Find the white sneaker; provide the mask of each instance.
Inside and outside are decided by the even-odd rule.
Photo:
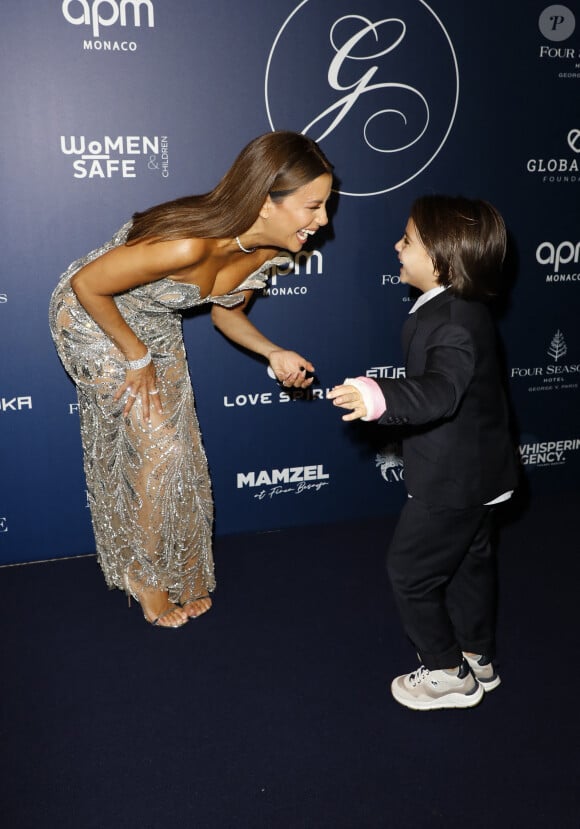
[[[463,655],[467,661],[475,677],[482,686],[485,692],[490,691],[498,687],[501,682],[500,676],[496,673],[492,660],[487,657],[478,654],[470,655],[463,653]]]
[[[463,660],[456,675],[443,670],[430,671],[424,666],[409,674],[396,677],[391,684],[391,692],[395,700],[406,707],[416,710],[430,710],[446,708],[463,708],[472,707],[478,704],[485,694],[482,687],[472,674],[465,660]]]

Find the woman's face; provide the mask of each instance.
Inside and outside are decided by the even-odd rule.
[[[266,227],[270,243],[280,248],[293,252],[298,252],[310,236],[320,228],[328,223],[326,204],[331,192],[332,178],[331,174],[323,174],[315,179],[299,188],[293,193],[279,202],[273,202],[269,196],[265,205],[266,211]]]
[[[424,246],[420,240],[414,221],[409,219],[403,236],[394,246],[401,264],[400,275],[400,282],[411,285],[424,292],[439,285],[433,262]]]

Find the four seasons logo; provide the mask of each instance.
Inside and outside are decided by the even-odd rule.
[[[566,355],[568,349],[563,336],[559,329],[554,335],[547,353],[556,362]]]
[[[580,372],[580,363],[565,363],[561,362],[568,353],[568,347],[562,332],[558,329],[553,335],[546,352],[553,362],[542,366],[524,367],[512,367],[511,372],[512,380],[524,379],[535,384],[528,387],[528,392],[549,391],[555,389],[565,390],[578,389],[578,376]]]

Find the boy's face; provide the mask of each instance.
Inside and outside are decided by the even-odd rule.
[[[401,264],[400,275],[400,282],[408,284],[418,289],[423,293],[431,289],[440,286],[435,272],[434,265],[429,255],[420,240],[413,220],[409,218],[403,237],[394,246]]]

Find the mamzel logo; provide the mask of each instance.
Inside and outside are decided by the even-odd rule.
[[[457,107],[459,84],[457,62],[450,38],[440,19],[423,0],[321,0],[303,0],[286,19],[274,40],[266,67],[265,92],[267,114],[272,130],[289,121],[321,143],[340,171],[342,194],[353,196],[370,196],[396,189],[414,178],[426,169],[443,147],[453,124]],[[405,68],[416,53],[436,55],[437,70],[418,77]],[[320,75],[320,62],[326,65],[326,77]]]
[[[248,487],[252,489],[259,488],[253,497],[259,500],[285,494],[300,494],[310,491],[318,492],[322,488],[328,485],[330,475],[324,471],[323,465],[311,465],[278,469],[255,471],[237,474],[236,485],[239,490]]]
[[[168,136],[104,136],[98,139],[90,139],[82,136],[60,136],[60,147],[62,154],[74,158],[72,165],[74,171],[73,176],[78,179],[110,179],[114,177],[137,178],[137,160],[142,160],[149,171],[159,174],[164,178],[169,178]]]
[[[154,28],[154,8],[152,0],[91,0],[63,0],[62,7],[62,14],[68,23],[78,26],[89,26],[95,40],[84,40],[83,45],[84,50],[109,51],[137,51],[137,45],[134,41],[122,40],[100,40],[101,29],[110,27],[116,24],[125,27],[131,25],[137,28],[141,27],[142,23],[150,28]]]

